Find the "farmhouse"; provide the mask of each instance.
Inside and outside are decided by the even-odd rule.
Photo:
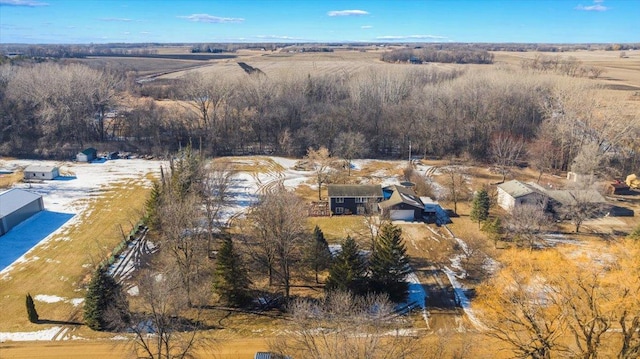
[[[543,203],[546,197],[543,191],[540,190],[539,186],[535,186],[531,184],[526,184],[516,180],[512,180],[501,184],[497,186],[497,194],[498,192],[497,204],[504,209],[510,212],[514,207],[525,204],[530,204]]]
[[[382,189],[380,185],[328,185],[328,195],[330,208],[330,212],[335,215],[359,214],[360,215],[366,214],[368,210],[372,210],[377,211],[377,203],[383,199]]]
[[[400,185],[392,186],[393,192],[388,199],[378,204],[381,211],[381,215],[386,216],[392,220],[403,220],[407,221],[422,220],[425,207],[425,205],[412,189]]]
[[[0,235],[3,235],[18,224],[35,214],[45,209],[44,206],[42,196],[26,191],[19,189],[11,189],[0,194]]]
[[[97,158],[97,150],[94,148],[87,148],[81,152],[76,155],[76,160],[79,162],[90,162]]]
[[[50,166],[39,166],[33,165],[27,167],[24,171],[24,180],[51,180],[59,176],[59,171],[58,167]]]

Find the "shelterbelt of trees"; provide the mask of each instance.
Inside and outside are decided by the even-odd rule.
[[[464,156],[486,162],[495,154],[492,148],[498,142],[518,149],[519,157],[541,170],[568,170],[580,152],[596,148],[596,166],[609,165],[621,174],[636,170],[638,166],[640,127],[637,113],[616,99],[609,98],[593,79],[574,77],[575,73],[565,73],[538,66],[452,67],[380,65],[379,70],[317,74],[297,73],[293,70],[285,76],[257,74],[232,78],[203,74],[189,74],[174,80],[159,80],[139,84],[134,73],[111,68],[95,68],[70,61],[57,60],[39,63],[24,61],[0,65],[0,155],[66,158],[89,144],[152,154],[163,154],[191,143],[211,155],[267,153],[302,157],[308,148],[324,146],[337,155],[343,144],[355,140],[359,157],[398,157],[406,152],[410,140],[414,154],[439,157]]]

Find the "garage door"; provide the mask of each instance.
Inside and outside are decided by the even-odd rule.
[[[414,210],[391,210],[390,213],[390,219],[393,220],[400,220],[413,221],[414,219]]]

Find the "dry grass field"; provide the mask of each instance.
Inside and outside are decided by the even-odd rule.
[[[118,183],[109,188],[103,190],[103,195],[90,203],[90,208],[83,217],[78,219],[75,225],[67,230],[58,234],[46,244],[33,249],[27,256],[24,262],[15,264],[12,270],[0,278],[0,297],[2,301],[2,310],[0,314],[0,331],[16,332],[49,329],[50,325],[29,323],[25,314],[24,300],[26,293],[39,293],[68,299],[52,303],[38,303],[38,310],[41,319],[56,322],[76,322],[82,320],[81,305],[73,305],[72,299],[85,297],[83,288],[93,267],[109,256],[109,251],[123,239],[121,229],[127,234],[140,216],[149,189],[138,181],[132,180],[122,183]]]
[[[149,189],[137,181],[129,181],[104,189],[103,196],[92,200],[88,214],[66,233],[61,233],[47,244],[33,251],[26,262],[17,265],[8,278],[0,278],[0,332],[38,331],[46,326],[29,323],[25,315],[24,296],[27,292],[44,293],[70,299],[84,297],[83,287],[91,270],[87,264],[99,262],[122,239],[120,225],[126,233],[140,216]],[[237,77],[245,75],[236,62],[243,61],[271,76],[331,74],[350,76],[360,72],[390,69],[411,70],[413,65],[382,63],[379,50],[358,51],[338,50],[332,53],[286,53],[252,50],[239,50],[237,58],[204,61],[186,60],[119,58],[86,59],[106,65],[116,63],[139,70],[140,75],[167,73],[158,78],[177,78],[190,71],[215,75]],[[68,335],[79,335],[86,339],[80,340],[0,343],[0,358],[122,358],[131,356],[131,350],[125,341],[108,339],[114,335],[97,333],[73,324]],[[286,327],[286,323],[266,317],[225,313],[213,313],[224,329],[207,333],[215,342],[213,350],[199,353],[201,357],[232,358],[252,358],[255,351],[267,349],[270,340]],[[559,53],[561,57],[575,56],[586,65],[600,66],[607,69],[600,78],[593,80],[606,86],[605,93],[629,104],[632,112],[640,108],[640,51],[627,51],[628,58],[620,58],[618,51],[582,51]],[[506,351],[500,351],[501,345],[474,330],[429,331],[424,328],[422,318],[416,315],[416,328],[424,330],[419,339],[424,347],[433,348],[444,346],[448,349],[440,358],[453,357],[456,350],[474,358],[504,358],[512,356]],[[436,241],[423,227],[406,226],[408,254],[418,259],[439,258],[444,262],[454,250],[452,242]],[[365,246],[368,240],[368,230],[362,217],[311,218],[308,227],[320,226],[330,243],[339,242],[349,233]],[[41,319],[62,322],[81,322],[81,307],[63,301],[55,303],[36,303]],[[282,171],[282,166],[266,158],[227,158],[222,160],[236,170],[257,173]],[[468,217],[471,206],[467,202],[457,204],[460,215],[450,227],[457,237],[483,240],[484,235]],[[354,171],[354,175],[372,181],[379,181],[381,172],[388,176],[401,176],[402,169],[385,162],[377,162]],[[470,65],[474,67],[497,66],[519,66],[521,59],[537,56],[536,52],[495,52],[495,65]],[[502,177],[486,168],[472,168],[473,188],[499,181]],[[637,217],[613,222],[595,222],[584,225],[593,228],[629,228],[639,223]],[[569,236],[587,243],[584,248],[596,251],[603,244],[600,236]],[[512,176],[524,180],[535,180],[538,173],[525,169],[515,170]],[[317,191],[303,184],[297,191],[306,199],[317,199]],[[556,176],[544,175],[541,182],[557,184],[564,180]],[[427,283],[429,266],[418,269],[418,277]],[[185,53],[187,48],[164,48],[162,54]],[[465,65],[443,64],[420,65],[443,68],[464,68]],[[6,182],[15,180],[0,176],[0,188]],[[445,165],[445,162],[423,162],[429,165]]]

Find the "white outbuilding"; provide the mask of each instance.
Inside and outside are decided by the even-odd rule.
[[[44,209],[44,205],[42,196],[31,192],[19,189],[11,189],[0,194],[0,235],[3,235],[18,224]]]
[[[59,176],[59,168],[52,166],[42,166],[32,165],[27,167],[24,171],[24,180],[51,180]]]

